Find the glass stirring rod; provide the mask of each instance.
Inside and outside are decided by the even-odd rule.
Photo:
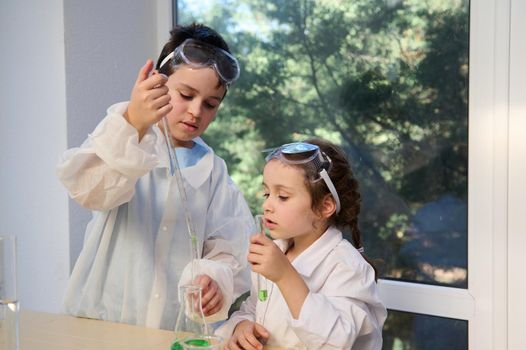
[[[266,301],[268,297],[267,280],[265,277],[258,273],[257,276],[257,281],[258,299],[261,301]],[[263,215],[256,215],[255,217],[256,227],[258,231],[256,232],[265,234],[266,230],[264,226],[264,220]]]

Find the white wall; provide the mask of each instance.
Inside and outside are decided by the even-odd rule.
[[[104,116],[108,106],[116,102],[128,100],[130,92],[139,70],[148,58],[157,59],[157,21],[156,2],[147,0],[135,1],[117,0],[113,1],[95,0],[91,1],[69,0],[64,2],[66,77],[67,125],[67,147],[78,147]],[[85,227],[92,215],[70,199],[69,205],[70,255],[72,266],[82,246]],[[170,34],[166,31],[166,37]]]
[[[0,234],[13,234],[18,237],[19,293],[22,308],[30,308],[38,310],[56,310],[69,274],[68,253],[68,219],[67,200],[55,176],[54,169],[58,154],[66,147],[66,122],[63,17],[62,1],[30,1],[2,0],[0,12],[0,41],[2,49],[0,71]]]
[[[70,271],[80,249],[89,213],[69,200],[65,191],[55,176],[55,166],[59,156],[66,148],[78,146],[103,116],[108,104],[127,99],[138,70],[148,58],[157,59],[159,42],[168,38],[168,31],[163,33],[157,22],[157,2],[146,0],[137,1],[115,0],[22,1],[2,0],[0,7],[0,41],[2,49],[0,71],[0,234],[14,234],[18,237],[19,293],[22,308],[55,312],[59,311],[61,300]],[[165,6],[166,0],[158,0]]]

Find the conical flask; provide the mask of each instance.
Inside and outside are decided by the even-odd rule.
[[[180,286],[179,293],[179,309],[175,329],[175,340],[170,350],[183,350],[183,340],[195,335],[196,336],[204,336],[209,335],[208,327],[206,323],[202,307],[202,291],[201,286],[193,284]]]

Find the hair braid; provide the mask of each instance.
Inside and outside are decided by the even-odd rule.
[[[358,223],[358,219],[361,208],[361,195],[359,191],[359,183],[354,177],[351,167],[343,150],[337,146],[321,139],[311,139],[306,142],[319,146],[321,150],[331,159],[332,165],[329,171],[329,175],[334,184],[340,200],[341,206],[341,211],[337,214],[335,213],[329,220],[329,224],[338,227],[341,231],[350,233],[351,243],[354,247],[358,249],[363,247],[361,234]],[[312,196],[312,207],[315,211],[320,207],[323,200],[330,192],[324,183],[321,181],[314,184],[307,184]],[[378,270],[370,259],[363,253],[362,254],[365,260],[373,267],[376,279],[378,275]]]

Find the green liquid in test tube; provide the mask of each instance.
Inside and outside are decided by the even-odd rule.
[[[257,278],[258,300],[263,302],[267,300],[268,296],[267,283],[267,279],[263,276],[261,274],[257,274]],[[263,215],[256,215],[255,217],[256,227],[258,231],[256,232],[265,234],[268,236],[266,233],[266,230],[264,226],[264,222]]]

